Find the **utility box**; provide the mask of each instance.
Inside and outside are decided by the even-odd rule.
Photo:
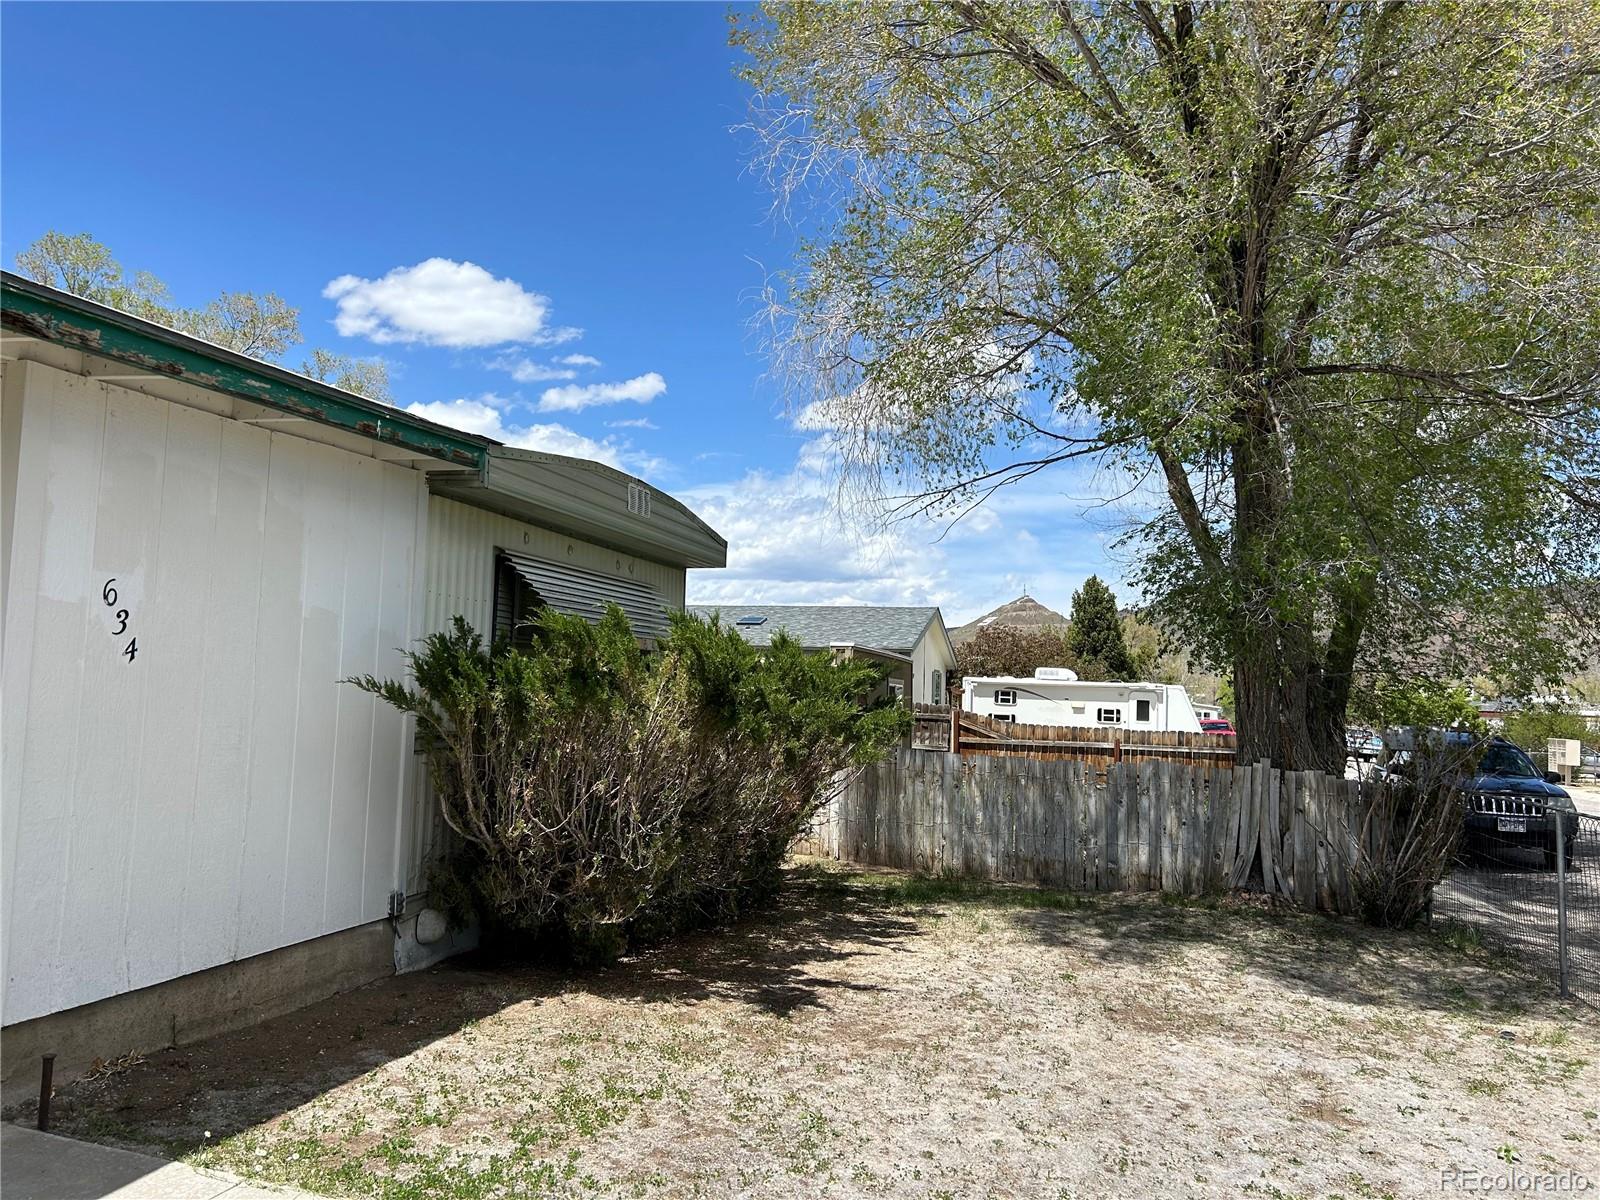
[[[1581,761],[1582,744],[1579,740],[1551,738],[1547,740],[1547,766],[1550,771],[1559,773],[1564,781],[1570,783],[1575,780]]]

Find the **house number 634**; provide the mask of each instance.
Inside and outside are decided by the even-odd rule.
[[[102,589],[102,599],[106,606],[114,610],[114,618],[117,622],[117,627],[111,631],[114,637],[120,637],[127,632],[130,616],[129,610],[125,608],[117,608],[118,592],[114,585],[117,580],[113,577],[108,579]],[[122,651],[129,663],[133,662],[138,652],[137,637],[131,637]]]

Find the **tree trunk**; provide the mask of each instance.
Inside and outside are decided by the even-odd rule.
[[[1234,695],[1239,761],[1249,763],[1265,759],[1284,769],[1343,774],[1345,758],[1344,712],[1348,691],[1348,670],[1329,669],[1329,649],[1309,622],[1296,623],[1279,615],[1296,606],[1284,604],[1279,539],[1292,488],[1286,452],[1272,415],[1272,400],[1264,393],[1247,391],[1239,398],[1240,429],[1232,454],[1235,509],[1235,538],[1230,566],[1239,607],[1234,630]]]
[[[1289,770],[1315,770],[1342,776],[1346,757],[1343,705],[1328,693],[1320,667],[1312,664],[1299,671],[1285,670],[1277,639],[1268,635],[1241,647],[1235,657],[1233,676],[1238,761],[1245,764],[1269,759],[1274,766]]]

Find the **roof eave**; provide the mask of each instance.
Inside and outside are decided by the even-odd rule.
[[[5,272],[0,280],[0,319],[7,330],[133,366],[138,369],[241,399],[463,467],[482,472],[492,439],[462,433],[310,378],[75,295]]]

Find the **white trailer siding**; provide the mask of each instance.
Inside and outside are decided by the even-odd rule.
[[[429,497],[429,538],[427,552],[424,634],[447,629],[453,616],[461,615],[477,630],[487,636],[492,624],[494,593],[494,557],[497,549],[511,550],[590,571],[648,584],[671,610],[683,608],[686,570],[619,552],[572,536],[437,495]]]
[[[1066,726],[1119,726],[1138,730],[1200,732],[1200,724],[1183,686],[1140,682],[1094,682],[1032,678],[974,677],[964,680],[962,706],[966,711],[1031,724]],[[1141,702],[1148,706],[1148,717],[1140,720]]]
[[[410,770],[408,721],[340,680],[353,674],[397,675],[420,622],[419,555],[428,517],[424,478],[418,472],[30,362],[7,365],[4,422],[17,441],[15,492],[9,507],[3,680],[4,1008],[8,1025],[380,918],[399,879],[399,822]]]

